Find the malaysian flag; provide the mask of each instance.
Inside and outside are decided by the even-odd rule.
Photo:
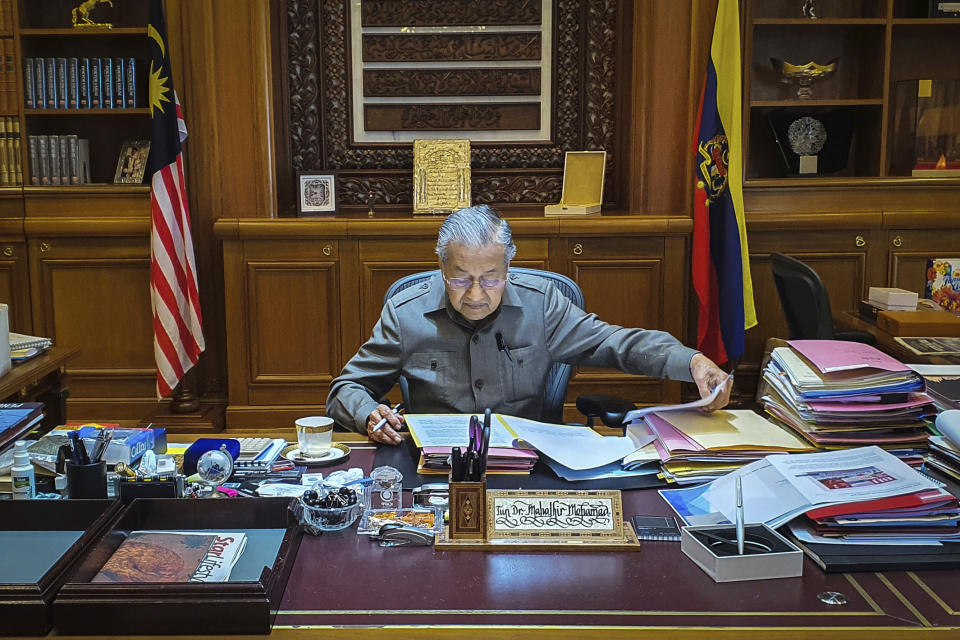
[[[157,390],[160,397],[169,395],[182,377],[198,360],[199,354],[205,349],[188,204],[184,180],[181,143],[187,136],[179,102],[173,89],[162,0],[152,0],[148,36],[150,48],[149,91],[149,104],[151,112],[151,143],[148,167],[151,178],[151,298],[153,310],[154,348],[157,371]]]

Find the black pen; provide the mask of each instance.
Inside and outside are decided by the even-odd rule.
[[[499,350],[504,352],[507,356],[510,361],[513,361],[509,346],[504,342],[503,336],[501,332],[496,332],[495,337],[497,344]]]

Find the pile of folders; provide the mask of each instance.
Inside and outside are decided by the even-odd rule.
[[[916,468],[922,465],[929,435],[924,417],[936,413],[931,398],[923,392],[923,379],[900,362],[869,345],[841,341],[797,340],[774,349],[764,371],[759,400],[772,420],[822,449],[838,449],[877,444]]]

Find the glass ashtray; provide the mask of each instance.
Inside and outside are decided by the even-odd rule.
[[[364,512],[358,527],[358,534],[376,534],[384,524],[393,523],[430,530],[437,534],[441,531],[443,524],[443,511],[436,507],[418,507],[416,508],[386,509],[369,509]]]
[[[302,510],[301,520],[307,532],[314,536],[323,531],[333,531],[345,529],[354,523],[363,509],[363,504],[359,500],[354,504],[342,507],[323,507],[306,505],[301,498],[300,503]]]

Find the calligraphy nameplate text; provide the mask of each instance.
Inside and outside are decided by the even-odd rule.
[[[487,540],[518,538],[534,539],[559,538],[606,540],[624,540],[624,529],[620,491],[614,490],[576,491],[547,491],[487,490]]]

